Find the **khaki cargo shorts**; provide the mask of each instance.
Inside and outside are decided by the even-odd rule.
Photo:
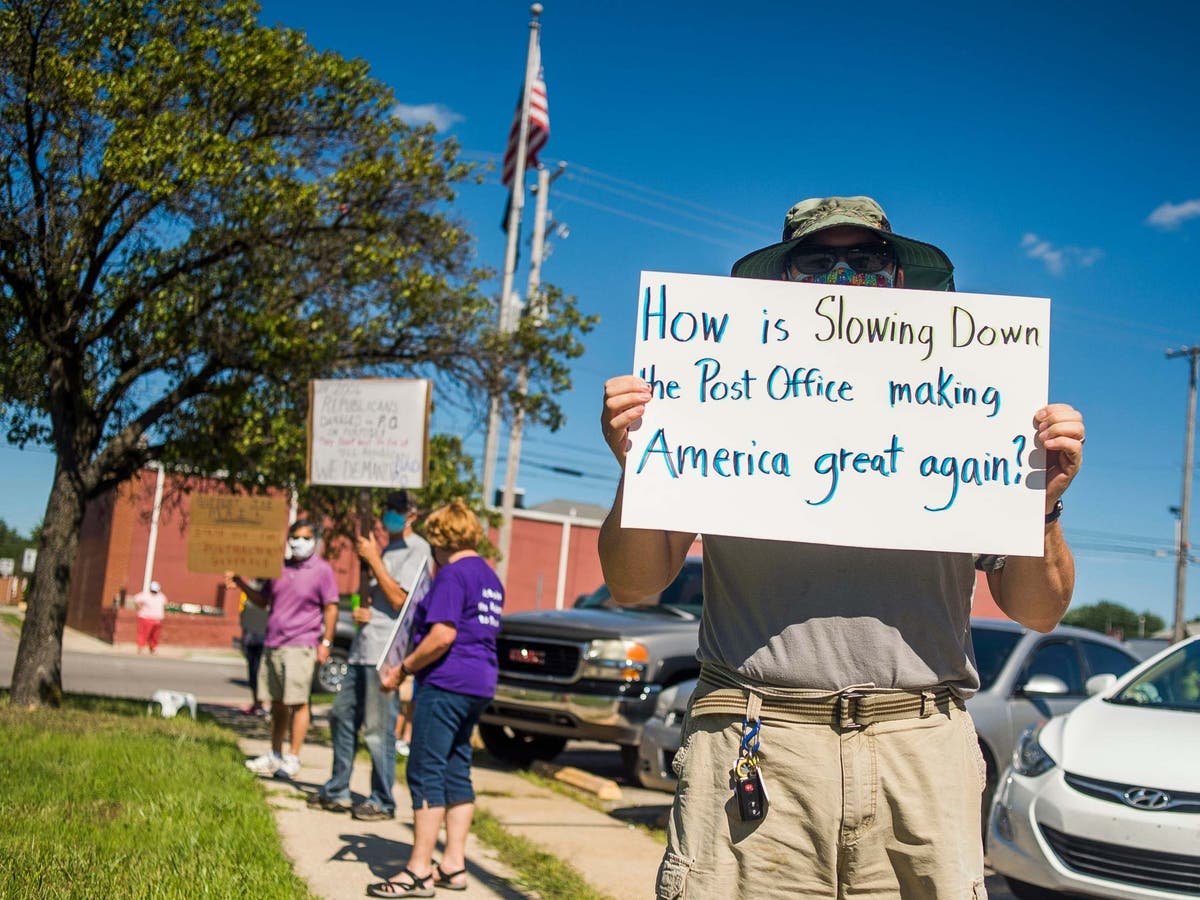
[[[289,706],[304,704],[309,700],[316,663],[316,647],[286,646],[265,649],[258,679],[258,692],[260,696],[267,696],[274,702],[280,702]]]
[[[927,717],[875,723],[860,729],[840,729],[834,726],[763,721],[760,733],[761,772],[769,801],[765,819],[742,823],[733,796],[731,772],[740,744],[742,718],[720,714],[688,717],[673,765],[680,778],[668,828],[668,847],[657,879],[657,896],[663,900],[707,900],[711,898],[859,898],[921,900],[986,900],[980,817],[985,768],[970,715],[956,705]]]

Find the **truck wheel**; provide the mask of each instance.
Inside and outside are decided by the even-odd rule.
[[[981,805],[981,817],[982,837],[986,847],[988,824],[992,802],[998,783],[998,773],[996,764],[990,751],[981,740],[979,744],[986,768],[985,786],[982,794]]]
[[[550,760],[559,754],[566,746],[566,739],[520,731],[507,726],[502,726],[480,723],[478,726],[480,737],[489,753],[498,760],[514,766],[523,768],[527,767],[535,760]]]
[[[637,745],[620,745],[622,767],[625,775],[635,786],[639,786],[641,783],[639,775],[639,749]]]
[[[317,692],[330,693],[338,693],[341,689],[346,677],[348,666],[346,657],[339,655],[330,655],[325,662],[317,666],[314,672],[313,690]]]

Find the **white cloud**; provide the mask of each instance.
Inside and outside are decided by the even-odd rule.
[[[465,117],[438,103],[414,105],[400,103],[396,105],[393,111],[395,115],[408,125],[419,126],[432,123],[437,131],[442,132],[447,130],[457,123],[465,120]]]
[[[1157,207],[1146,219],[1146,224],[1162,230],[1176,230],[1185,220],[1200,217],[1200,199],[1194,199],[1177,204],[1166,202]]]
[[[1029,258],[1041,260],[1045,265],[1048,271],[1055,275],[1062,275],[1070,265],[1086,268],[1091,267],[1104,256],[1099,248],[1083,248],[1071,246],[1058,247],[1032,233],[1028,233],[1023,236],[1021,244]]]

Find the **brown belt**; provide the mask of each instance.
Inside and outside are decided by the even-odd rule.
[[[768,689],[761,694],[760,720],[829,725],[845,730],[861,729],[878,722],[929,717],[936,713],[948,714],[951,707],[965,708],[963,701],[947,687],[939,685],[922,691],[868,690],[853,687],[823,695],[793,696]],[[760,693],[753,687],[733,687],[719,686],[708,666],[701,673],[700,684],[711,688],[693,701],[689,713],[694,716],[727,715],[742,717],[747,714],[750,696]],[[720,681],[729,684],[727,676]]]

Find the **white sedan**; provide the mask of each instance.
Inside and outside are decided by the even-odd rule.
[[[1029,730],[1019,740],[1009,768],[1002,777],[990,815],[987,843],[990,866],[1007,879],[1015,896],[1027,900],[1060,896],[1058,892],[1102,898],[1177,898],[1200,895],[1200,636],[1170,647],[1113,681],[1111,676],[1095,676],[1113,682],[1068,713]]]

